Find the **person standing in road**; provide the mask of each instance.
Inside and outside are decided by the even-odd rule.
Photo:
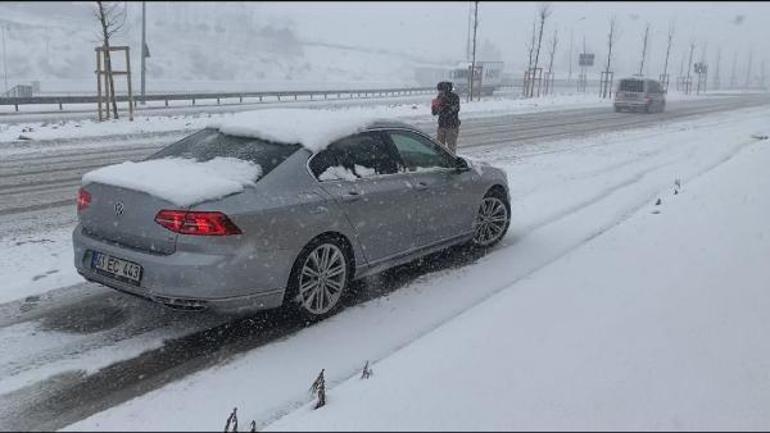
[[[444,81],[437,84],[438,95],[432,102],[432,114],[438,117],[438,121],[437,140],[449,150],[453,155],[456,154],[456,149],[460,123],[459,117],[460,105],[460,99],[458,95],[452,91],[453,83]]]

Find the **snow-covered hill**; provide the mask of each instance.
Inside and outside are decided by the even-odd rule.
[[[331,87],[370,87],[414,85],[414,65],[431,61],[417,54],[356,46],[356,40],[343,44],[331,44],[298,36],[291,21],[260,14],[259,4],[250,3],[222,4],[221,8],[203,3],[173,4],[148,2],[147,40],[151,56],[147,61],[148,91],[231,90],[289,89]],[[95,92],[93,73],[95,66],[94,47],[98,44],[97,25],[90,2],[58,3],[0,3],[0,24],[5,26],[9,86],[40,80],[42,92]],[[139,81],[141,26],[141,3],[129,3],[126,23],[123,31],[114,40],[113,45],[128,45],[132,48],[131,59],[135,87]]]

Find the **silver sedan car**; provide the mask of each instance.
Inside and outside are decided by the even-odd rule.
[[[276,143],[255,138],[227,135],[216,129],[203,129],[159,151],[147,159],[176,157],[206,161],[216,157],[233,157],[258,163],[262,169],[260,180],[238,193],[182,208],[146,193],[100,183],[88,183],[78,193],[78,224],[73,233],[75,267],[85,279],[177,309],[238,313],[288,306],[313,319],[331,314],[340,305],[340,298],[352,281],[454,245],[466,244],[485,249],[503,239],[511,220],[506,173],[487,164],[453,156],[434,140],[407,123],[379,121],[368,125],[364,130],[331,143],[324,150],[313,152],[299,144]]]

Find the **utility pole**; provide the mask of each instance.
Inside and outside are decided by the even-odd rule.
[[[702,48],[701,59],[701,68],[707,68],[700,71],[698,79],[698,92],[700,92],[701,86],[701,81],[703,81],[703,92],[706,93],[707,83],[707,69],[708,67],[706,66],[708,41],[705,41]]]
[[[721,47],[718,47],[717,51],[716,64],[715,73],[713,83],[714,90],[719,90],[721,86],[720,79],[720,74],[721,52]]]
[[[144,105],[145,103],[146,79],[146,69],[145,65],[146,51],[146,2],[142,0],[142,34],[141,61],[141,104]]]
[[[685,93],[689,95],[690,93],[692,81],[691,76],[692,59],[695,47],[695,43],[691,41],[690,47],[690,51],[688,63],[687,67],[687,71],[686,86]]]
[[[567,85],[568,85],[573,82],[572,81],[572,45],[573,33],[573,29],[570,28],[569,31],[569,75],[567,75]]]
[[[645,27],[645,31],[644,35],[643,44],[642,57],[639,72],[639,76],[643,76],[643,74],[645,59],[647,51],[648,37],[650,26],[648,23]]]
[[[751,74],[753,55],[753,49],[751,49],[749,53],[749,57],[748,61],[746,79],[745,87],[749,89],[751,82]]]
[[[568,85],[570,85],[572,77],[573,67],[573,61],[574,57],[573,57],[574,25],[575,24],[582,21],[586,19],[584,15],[574,23],[570,28],[570,43],[569,62],[569,66]]]
[[[479,1],[477,0],[474,3],[473,39],[472,50],[472,61],[470,74],[469,97],[469,101],[473,99],[474,85],[474,79],[476,64],[476,42],[478,22],[478,5]]]
[[[466,42],[466,61],[470,60],[471,56],[471,25],[472,7],[473,3],[469,1],[468,6],[468,12]]]
[[[667,39],[667,47],[663,73],[661,76],[661,81],[663,85],[666,92],[668,92],[669,86],[670,81],[668,71],[668,65],[670,56],[670,52],[674,33],[674,29],[673,25],[669,25],[669,29]]]
[[[734,55],[731,69],[730,82],[730,89],[735,88],[737,79],[736,74],[736,69],[738,52],[734,50]]]
[[[5,38],[5,25],[1,25],[2,30],[2,34],[3,54],[4,76],[4,80],[5,94],[7,94],[9,90],[8,86],[7,67],[7,58]]]

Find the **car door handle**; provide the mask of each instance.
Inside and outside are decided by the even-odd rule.
[[[342,195],[342,200],[346,202],[350,202],[358,200],[360,198],[360,194],[356,191],[351,191]]]
[[[424,182],[419,182],[413,187],[417,190],[424,190],[428,189],[428,184]]]

